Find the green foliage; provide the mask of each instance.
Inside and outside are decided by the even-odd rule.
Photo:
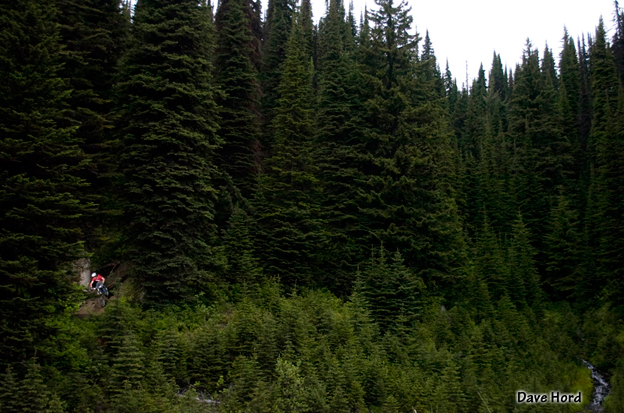
[[[510,247],[509,254],[509,266],[511,273],[511,279],[519,283],[516,291],[522,291],[522,286],[526,297],[518,296],[517,301],[520,304],[524,298],[529,305],[538,306],[543,297],[539,282],[539,275],[535,263],[535,250],[530,242],[531,236],[529,229],[525,226],[522,215],[519,215],[513,226],[513,236]],[[512,297],[517,295],[513,292],[509,292]]]
[[[279,91],[280,95],[272,124],[275,131],[272,157],[266,160],[266,169],[259,179],[259,187],[254,203],[257,215],[258,229],[257,237],[263,248],[258,251],[267,275],[280,277],[285,285],[312,285],[320,280],[314,273],[319,256],[319,250],[323,249],[324,236],[320,222],[318,201],[320,188],[312,155],[313,115],[312,69],[311,62],[302,51],[302,34],[299,22],[294,21],[283,68]]]
[[[228,227],[225,231],[224,236],[224,241],[225,253],[228,260],[225,278],[229,283],[254,284],[258,283],[261,279],[261,274],[260,265],[255,256],[254,242],[251,236],[251,229],[255,223],[245,212],[242,208],[235,207],[228,223]]]
[[[0,34],[0,75],[4,80],[0,89],[0,237],[0,365],[9,360],[25,360],[35,355],[35,347],[55,332],[47,321],[63,313],[76,299],[72,286],[71,261],[84,255],[80,226],[91,207],[80,195],[86,184],[78,175],[87,162],[74,128],[66,125],[64,113],[70,91],[65,81],[59,77],[61,66],[59,60],[60,45],[57,25],[54,23],[56,12],[53,2],[24,0],[1,4],[0,19],[3,28]]]
[[[423,281],[404,265],[400,252],[394,252],[390,262],[386,256],[387,252],[382,246],[377,254],[373,252],[370,262],[363,275],[365,285],[364,292],[371,313],[384,332],[397,323],[404,323],[408,326],[414,323],[419,313],[424,287]]]
[[[229,0],[221,3],[214,19],[217,33],[215,56],[215,80],[223,94],[216,100],[219,107],[219,136],[224,142],[218,153],[220,168],[231,176],[235,184],[242,192],[245,197],[250,198],[255,190],[258,170],[258,159],[260,126],[259,111],[259,88],[258,75],[254,61],[253,26],[253,14],[248,1],[238,0]]]
[[[401,251],[407,266],[412,268],[429,284],[448,291],[452,283],[458,281],[465,251],[451,183],[451,163],[450,131],[444,115],[444,105],[434,87],[421,76],[416,63],[418,38],[410,33],[412,19],[404,3],[394,6],[392,1],[379,1],[379,10],[369,14],[375,25],[371,29],[370,46],[363,45],[361,63],[365,65],[363,87],[366,125],[361,137],[363,148],[358,155],[358,192],[353,201],[357,206],[357,236],[352,236],[365,252],[381,241],[388,249]]]
[[[138,388],[143,378],[145,369],[143,356],[138,347],[138,344],[133,333],[129,333],[123,337],[116,354],[113,359],[111,374],[111,383],[110,387],[111,391],[117,394]]]
[[[212,161],[216,147],[220,142],[216,135],[216,109],[211,81],[212,40],[209,7],[190,0],[174,3],[162,0],[144,0],[137,3],[134,17],[133,36],[129,50],[122,62],[121,74],[123,79],[118,86],[121,111],[120,133],[123,138],[121,161],[124,178],[122,187],[125,200],[125,227],[131,250],[130,255],[135,265],[133,270],[145,294],[145,301],[158,306],[168,300],[188,298],[207,282],[215,231],[212,222],[215,190],[212,185],[215,171]]]
[[[269,132],[272,132],[272,122],[275,115],[274,109],[277,107],[280,96],[279,86],[281,82],[282,63],[286,60],[287,47],[290,35],[293,25],[292,21],[295,5],[292,0],[270,0],[268,3],[264,37],[263,52],[263,69],[261,73],[261,80],[263,92],[262,103],[263,112],[265,123],[269,130],[264,135],[263,143],[265,147],[272,148],[273,143],[273,139]]]
[[[565,296],[571,292],[576,292],[578,286],[583,284],[583,248],[582,239],[579,229],[579,222],[576,212],[570,208],[570,204],[566,196],[562,194],[559,197],[557,206],[552,210],[549,231],[546,237],[546,251],[548,258],[548,263],[546,281],[557,292],[554,294]]]
[[[81,142],[81,148],[91,157],[93,161],[83,173],[85,178],[91,185],[91,195],[101,195],[102,190],[110,191],[109,175],[115,164],[113,157],[112,129],[114,125],[114,114],[112,100],[112,91],[115,80],[117,64],[127,45],[130,25],[123,13],[122,3],[118,0],[90,0],[86,1],[58,0],[56,4],[58,9],[57,17],[60,30],[61,42],[65,47],[60,56],[63,65],[59,75],[69,80],[69,85],[72,90],[68,103],[69,107],[65,114],[69,116],[78,127],[76,132]],[[98,202],[104,205],[110,205],[109,197],[99,197]]]
[[[321,211],[328,238],[328,244],[332,245],[325,263],[327,272],[332,277],[325,277],[323,284],[340,294],[347,294],[351,286],[356,265],[368,258],[356,240],[359,235],[358,228],[358,206],[354,201],[359,190],[358,180],[364,177],[358,169],[358,159],[364,148],[359,136],[362,132],[362,103],[359,93],[359,82],[361,78],[352,52],[348,52],[350,46],[343,40],[342,29],[345,23],[338,0],[329,3],[329,10],[319,34],[318,81],[319,85],[318,98],[319,102],[316,116],[315,161],[319,169],[318,174],[322,184]]]
[[[11,367],[9,366],[3,375],[0,390],[0,407],[2,411],[8,413],[19,412],[19,392],[17,380]]]
[[[442,76],[428,32],[421,44],[406,3],[378,0],[376,12],[366,10],[359,29],[343,1],[331,0],[318,28],[313,25],[311,1],[270,0],[263,28],[258,0],[223,0],[214,17],[210,1],[138,0],[132,19],[128,3],[111,0],[18,1],[0,6],[0,137],[0,410],[11,412],[285,412],[316,413],[437,411],[445,412],[536,411],[534,406],[514,404],[516,390],[592,393],[590,375],[578,360],[587,359],[612,376],[613,392],[604,404],[607,411],[621,411],[624,344],[621,316],[624,303],[622,199],[624,107],[622,14],[616,4],[615,35],[611,44],[601,21],[594,37],[575,43],[565,31],[559,64],[547,46],[541,56],[528,41],[521,64],[509,71],[495,52],[489,74],[483,69],[460,91],[448,68]],[[94,266],[112,259],[130,261],[130,274],[119,281],[103,314],[76,313],[82,295],[69,264],[86,253],[95,250]],[[589,400],[579,406],[547,405],[543,411],[581,411]],[[123,210],[117,223],[113,209]]]

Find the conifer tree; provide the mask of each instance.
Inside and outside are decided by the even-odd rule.
[[[391,0],[378,1],[379,10],[370,14],[375,26],[371,31],[371,45],[362,50],[365,67],[364,89],[367,125],[362,135],[363,151],[359,156],[358,169],[363,176],[355,203],[359,207],[357,240],[360,247],[366,250],[382,241],[389,250],[400,250],[407,266],[414,268],[426,281],[445,286],[458,275],[457,271],[463,259],[464,248],[451,182],[451,161],[450,130],[445,117],[443,100],[435,89],[421,77],[416,65],[418,38],[409,33],[412,20],[404,3],[394,6]]]
[[[570,137],[564,134],[561,126],[561,112],[558,106],[558,97],[557,90],[559,81],[556,73],[554,59],[551,51],[547,47],[544,52],[541,68],[542,73],[540,99],[541,110],[544,114],[542,140],[535,146],[538,151],[538,169],[540,173],[544,189],[551,205],[554,204],[558,189],[568,185],[572,164],[572,147],[570,143]]]
[[[620,7],[617,0],[615,2],[615,21],[616,25],[615,29],[615,33],[613,37],[613,45],[612,47],[618,73],[622,82],[624,82],[624,11]]]
[[[272,125],[275,132],[272,158],[266,159],[266,170],[260,178],[259,188],[255,201],[258,226],[258,239],[263,248],[259,253],[268,275],[280,276],[284,284],[310,285],[315,282],[319,282],[319,278],[311,276],[316,272],[319,276],[317,260],[321,259],[324,243],[318,203],[320,188],[312,155],[313,117],[312,64],[302,50],[303,38],[299,22],[294,20],[279,90],[280,95]]]
[[[52,334],[55,328],[47,320],[62,313],[76,298],[73,292],[70,262],[82,256],[81,227],[89,206],[79,198],[86,184],[78,175],[87,162],[73,127],[67,126],[64,113],[70,91],[66,83],[58,76],[61,69],[59,60],[60,46],[55,16],[57,12],[52,1],[17,0],[0,4],[0,76],[3,80],[0,86],[0,319],[0,360],[23,360],[34,355],[35,347]]]
[[[560,58],[560,82],[558,103],[561,119],[561,126],[562,134],[567,137],[570,143],[572,162],[568,185],[573,190],[569,193],[573,198],[573,204],[579,211],[584,209],[587,187],[586,183],[587,169],[586,154],[584,150],[580,127],[581,113],[581,84],[579,60],[574,42],[569,36],[566,29],[563,40],[563,47]]]
[[[51,394],[46,388],[43,382],[43,378],[41,374],[41,367],[33,360],[29,361],[26,368],[26,374],[20,383],[18,392],[19,396],[18,400],[19,406],[18,412],[29,413],[47,412],[48,404],[51,398]]]
[[[581,146],[584,151],[589,152],[587,149],[589,141],[589,137],[591,130],[592,110],[589,65],[589,56],[586,45],[584,35],[578,42],[579,67],[580,69],[580,101],[579,124],[581,139]],[[589,159],[586,168],[588,174],[589,174]],[[589,175],[588,175],[584,178],[589,182]]]
[[[552,52],[546,44],[543,55],[542,61],[540,66],[543,78],[547,79],[543,83],[551,83],[556,91],[558,88],[558,84],[559,80],[557,75],[557,71],[555,65],[554,57]]]
[[[344,21],[340,9],[339,1],[331,1],[318,42],[323,53],[319,54],[318,63],[319,102],[316,119],[317,120],[315,160],[319,167],[319,175],[323,185],[322,208],[323,219],[330,238],[330,244],[334,246],[332,255],[327,261],[332,265],[325,270],[333,275],[329,287],[340,293],[347,293],[354,274],[354,266],[366,259],[354,241],[352,233],[357,227],[357,205],[353,202],[359,187],[357,180],[361,175],[357,168],[359,154],[363,148],[358,136],[361,132],[363,106],[359,96],[358,82],[361,78],[357,69],[352,52],[348,52],[341,31]]]
[[[112,100],[113,85],[116,79],[118,62],[127,45],[129,33],[129,22],[123,14],[123,8],[120,0],[88,0],[84,1],[66,0],[58,0],[57,4],[61,41],[65,47],[61,55],[63,66],[59,76],[69,79],[72,92],[69,99],[70,109],[67,113],[78,126],[77,133],[84,151],[94,159],[84,177],[91,183],[93,193],[100,193],[104,187],[108,193],[111,185],[106,176],[113,169],[111,129],[114,125],[114,114]]]
[[[624,87],[619,83],[619,104],[615,116],[610,117],[608,126],[601,147],[599,160],[601,164],[599,171],[598,187],[600,238],[600,248],[598,257],[600,274],[607,283],[607,293],[610,300],[617,306],[620,311],[624,311],[624,299],[622,295],[624,288],[623,276],[624,258],[622,254],[624,238],[624,224],[622,220],[624,213],[624,195],[622,191],[624,183]]]
[[[121,107],[121,133],[123,137],[122,166],[124,176],[125,216],[127,235],[131,245],[131,258],[135,264],[134,272],[145,292],[146,301],[162,304],[167,300],[187,297],[206,281],[206,270],[210,262],[214,230],[212,222],[214,197],[212,182],[215,172],[213,161],[215,149],[220,142],[215,133],[216,110],[211,81],[212,46],[209,7],[190,0],[173,3],[165,0],[141,0],[136,4],[132,45],[122,64],[123,81],[119,85],[118,93]]]
[[[263,113],[265,125],[268,129],[263,141],[264,147],[272,148],[271,125],[279,97],[279,88],[282,69],[282,63],[285,61],[288,42],[293,23],[292,23],[295,4],[293,0],[270,0],[268,4],[267,13],[267,17],[265,23],[265,34],[263,52],[263,69],[261,75],[261,81],[263,93],[262,100]]]
[[[608,137],[609,123],[617,111],[618,97],[618,81],[614,58],[610,48],[607,43],[604,22],[601,20],[596,30],[595,40],[590,49],[590,69],[592,116],[591,130],[588,147],[590,162],[598,166],[602,164],[600,157],[602,156],[601,152]]]
[[[224,235],[224,243],[226,256],[228,261],[226,279],[231,282],[238,283],[254,284],[259,282],[261,276],[260,265],[255,257],[254,244],[249,230],[256,224],[249,217],[242,208],[235,206]]]
[[[425,36],[422,52],[420,58],[419,66],[421,66],[420,70],[427,81],[431,82],[433,88],[439,92],[441,97],[445,96],[444,90],[444,84],[437,61],[431,39],[427,29]]]
[[[489,90],[497,94],[501,101],[505,101],[508,96],[508,90],[509,86],[506,72],[503,68],[500,54],[497,54],[495,51],[494,55],[488,83],[489,85]]]
[[[489,293],[487,281],[483,275],[475,268],[472,268],[469,276],[467,288],[467,298],[469,307],[476,322],[479,321],[490,318],[493,313],[493,309],[491,297]]]
[[[137,340],[135,336],[132,332],[128,332],[123,337],[116,355],[114,356],[111,374],[111,384],[110,389],[113,394],[117,395],[129,389],[136,389],[142,381],[145,373],[145,362],[144,357],[139,348]]]
[[[511,191],[514,195],[517,208],[522,212],[523,218],[529,228],[533,237],[531,241],[538,251],[543,251],[542,244],[547,225],[549,206],[557,196],[558,187],[563,183],[569,171],[571,161],[569,144],[566,138],[561,134],[557,99],[550,72],[541,72],[538,53],[528,41],[522,64],[516,73],[513,96],[510,108],[510,123],[509,130],[511,137],[515,142],[514,165]],[[543,256],[537,256],[540,266],[544,265]]]
[[[185,362],[184,358],[185,354],[182,347],[177,330],[168,329],[163,331],[161,330],[156,337],[155,342],[156,351],[153,357],[161,365],[163,372],[168,378],[172,378],[177,380],[181,380],[188,376],[184,366]]]
[[[532,306],[539,305],[543,299],[539,276],[535,264],[535,250],[530,242],[531,236],[530,231],[524,223],[523,216],[519,214],[513,225],[513,230],[509,253],[508,264],[511,274],[510,279],[520,281],[518,288],[522,287],[526,293],[525,302]],[[516,304],[521,303],[519,296],[516,300]]]
[[[497,300],[508,292],[507,280],[509,279],[509,273],[504,261],[499,242],[486,216],[486,219],[478,236],[476,246],[476,266],[475,270],[487,285],[488,292],[493,300]]]
[[[20,397],[17,379],[13,371],[13,368],[9,365],[4,373],[0,382],[0,411],[8,413],[19,413],[19,409]]]
[[[487,88],[485,76],[485,72],[481,64],[478,77],[473,81],[469,97],[467,103],[467,111],[465,121],[465,129],[461,137],[460,145],[463,151],[472,155],[475,159],[479,159],[481,155],[479,151],[481,147],[481,140],[485,133],[486,127],[486,116]]]
[[[547,260],[545,283],[549,288],[553,298],[564,298],[575,295],[584,283],[582,282],[583,270],[583,246],[578,217],[576,211],[572,210],[567,197],[562,193],[559,197],[557,205],[552,211],[545,243]]]
[[[256,67],[253,60],[256,52],[254,49],[253,16],[248,0],[228,0],[220,2],[215,18],[217,37],[215,56],[215,82],[223,93],[217,101],[219,108],[219,135],[223,140],[223,144],[218,153],[219,167],[230,175],[235,184],[246,198],[250,199],[255,191],[258,168],[260,122],[259,113],[259,96],[260,92]]]
[[[401,407],[399,403],[396,398],[392,395],[389,395],[384,402],[381,411],[384,413],[398,413],[401,411]]]
[[[299,16],[302,34],[302,51],[303,55],[310,59],[313,59],[315,54],[315,49],[314,45],[315,41],[315,30],[313,20],[312,8],[310,0],[302,0],[300,8]]]
[[[304,412],[308,411],[307,390],[304,384],[304,379],[300,374],[300,368],[299,364],[294,364],[288,360],[281,357],[277,360],[276,370],[277,378],[276,384],[277,396],[276,402],[278,411],[288,413]]]
[[[382,246],[378,253],[373,253],[369,265],[364,274],[365,284],[364,291],[367,302],[371,312],[383,331],[387,331],[397,319],[399,315],[409,324],[413,323],[420,310],[421,295],[424,288],[422,280],[403,264],[403,260],[399,252],[394,253],[390,262],[386,255],[387,251]]]
[[[603,21],[601,20],[596,31],[596,36],[589,49],[589,76],[591,84],[591,127],[587,143],[588,175],[589,180],[585,223],[586,227],[585,231],[586,241],[589,251],[597,266],[597,272],[586,275],[592,279],[590,296],[598,295],[616,267],[604,266],[602,262],[611,261],[604,254],[615,246],[612,236],[620,230],[610,227],[618,224],[612,221],[613,208],[618,209],[609,201],[614,194],[610,184],[615,182],[611,180],[619,175],[617,166],[611,162],[619,156],[618,152],[617,121],[619,80],[617,76],[614,58],[608,45]]]
[[[199,383],[200,387],[211,392],[217,389],[217,384],[220,377],[224,375],[225,371],[224,366],[226,362],[226,350],[224,340],[217,333],[216,329],[211,325],[205,325],[195,333],[195,338],[190,353],[189,377],[191,383]]]
[[[562,123],[565,129],[564,130],[565,135],[580,143],[579,124],[580,96],[580,70],[577,52],[574,42],[568,34],[567,30],[565,30],[563,40],[563,48],[561,53],[559,66],[560,70],[561,84],[560,88],[561,94],[561,99],[565,99],[565,104],[562,110]]]

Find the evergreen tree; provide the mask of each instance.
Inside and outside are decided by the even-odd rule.
[[[272,122],[275,115],[275,109],[278,104],[279,94],[279,88],[282,70],[282,65],[286,58],[286,51],[290,34],[293,24],[292,22],[295,5],[294,0],[270,0],[268,4],[266,21],[265,22],[265,34],[263,52],[263,69],[261,75],[262,91],[263,89],[262,104],[265,125],[264,146],[268,148],[272,148]]]
[[[217,390],[219,378],[223,376],[225,372],[226,352],[225,344],[222,336],[218,335],[216,329],[211,325],[206,325],[196,331],[190,352],[189,377],[191,382],[210,392]]]
[[[186,354],[183,350],[177,330],[168,329],[159,331],[155,339],[155,353],[153,357],[160,365],[166,378],[172,378],[178,380],[182,380],[189,376],[185,370],[185,362],[184,358]]]
[[[583,145],[580,127],[581,112],[581,84],[579,60],[574,42],[569,36],[566,29],[563,40],[563,47],[560,58],[560,82],[558,104],[560,114],[562,134],[567,137],[570,143],[572,162],[569,179],[569,187],[573,190],[569,193],[574,197],[573,204],[578,210],[582,210],[584,207],[587,188],[584,180],[587,174],[586,166],[587,162]]]
[[[556,91],[558,88],[558,83],[559,81],[555,64],[554,57],[552,52],[546,44],[543,55],[541,66],[541,72],[544,79],[545,77],[544,84],[551,83]]]
[[[276,402],[278,411],[286,413],[308,412],[307,391],[304,384],[304,379],[300,374],[300,366],[280,357],[277,361],[276,371],[277,377],[276,385],[277,393],[277,398]]]
[[[619,2],[616,0],[615,3],[615,21],[616,25],[615,29],[615,33],[613,37],[613,45],[612,47],[618,73],[622,82],[624,82],[624,11],[620,10]]]
[[[17,379],[13,371],[13,368],[9,365],[2,377],[2,381],[0,383],[0,411],[8,413],[19,413],[19,408],[20,398]]]
[[[266,170],[260,178],[259,190],[255,200],[258,226],[258,239],[263,248],[259,253],[268,275],[280,276],[284,284],[291,285],[310,285],[319,281],[318,264],[324,244],[318,202],[320,188],[312,155],[313,117],[312,64],[302,50],[303,38],[299,22],[294,20],[279,90],[280,97],[272,125],[275,134],[274,139],[273,156],[266,160]],[[311,276],[316,272],[316,277]]]
[[[519,281],[517,292],[523,289],[526,293],[525,300],[528,305],[535,306],[540,304],[543,298],[540,283],[539,275],[536,268],[534,259],[536,252],[530,242],[531,236],[530,231],[524,223],[523,216],[519,214],[513,225],[513,229],[512,238],[509,250],[508,264],[510,273],[510,279]],[[515,294],[516,298],[516,303],[522,303],[521,296]],[[510,292],[510,296],[514,297],[514,292]]]
[[[590,49],[590,69],[592,116],[591,131],[587,150],[590,158],[590,162],[598,166],[602,164],[600,157],[609,133],[610,121],[617,111],[618,95],[618,82],[614,57],[607,42],[604,23],[602,19],[597,27],[595,40]]]
[[[113,360],[111,375],[111,381],[110,390],[114,395],[118,395],[124,391],[138,388],[142,381],[145,373],[144,357],[140,349],[136,338],[132,332],[128,332],[123,337],[117,352]]]
[[[423,74],[426,80],[432,83],[432,87],[439,92],[441,97],[445,96],[445,91],[444,84],[437,61],[432,43],[427,29],[424,41],[422,54],[421,52],[419,65],[422,66],[420,70]]]
[[[488,83],[489,85],[489,90],[494,93],[496,93],[501,101],[505,101],[507,99],[509,86],[507,77],[506,70],[504,70],[502,65],[501,56],[495,52],[494,55]]]
[[[564,298],[577,294],[583,284],[582,270],[583,246],[578,217],[575,211],[571,209],[570,203],[565,195],[560,194],[556,207],[552,211],[546,241],[547,266],[546,271],[545,283],[549,288],[549,292],[553,298]]]
[[[424,288],[423,281],[409,269],[405,267],[400,253],[394,253],[389,264],[386,252],[382,245],[378,253],[374,252],[369,265],[364,274],[365,285],[364,292],[370,311],[382,329],[386,331],[401,317],[403,321],[412,324],[419,312],[420,308],[421,295]]]
[[[466,294],[469,308],[470,308],[475,321],[479,321],[490,318],[494,311],[491,298],[488,289],[487,279],[474,267],[469,275],[467,288],[468,290]]]
[[[59,76],[61,67],[59,62],[60,44],[55,17],[57,12],[52,1],[19,0],[0,4],[0,75],[3,81],[0,85],[0,316],[0,360],[22,360],[34,355],[35,348],[54,332],[55,328],[48,320],[63,313],[66,307],[75,301],[70,263],[82,256],[81,232],[80,227],[89,206],[78,197],[87,184],[77,176],[87,162],[73,127],[67,126],[64,113],[67,106],[68,86]]]
[[[58,75],[68,79],[72,90],[69,100],[70,110],[66,112],[78,126],[77,134],[81,141],[81,148],[94,159],[85,173],[85,179],[91,183],[91,194],[101,194],[103,189],[109,194],[110,186],[109,175],[115,163],[113,155],[112,129],[114,125],[114,114],[112,100],[113,85],[116,80],[118,62],[128,42],[130,22],[123,13],[123,7],[120,0],[88,0],[84,1],[66,0],[58,0],[57,4],[61,41],[65,47],[61,55],[62,69]],[[103,204],[110,204],[106,199],[99,199]]]
[[[214,190],[211,184],[215,171],[212,161],[216,146],[220,143],[215,134],[215,106],[211,81],[211,25],[208,6],[189,0],[173,3],[163,0],[141,0],[136,4],[132,44],[122,66],[123,79],[118,90],[121,107],[120,132],[123,136],[122,167],[124,176],[125,216],[127,236],[131,244],[131,258],[135,264],[134,272],[145,292],[146,301],[162,304],[167,300],[187,297],[206,281],[206,270],[210,262],[214,230],[212,222]]]
[[[504,261],[499,242],[489,223],[487,217],[477,239],[475,255],[475,269],[481,279],[486,283],[488,292],[491,296],[491,300],[497,300],[504,295],[508,293],[508,285],[509,273]]]
[[[20,384],[18,392],[19,396],[18,400],[19,406],[18,411],[25,413],[34,413],[47,412],[48,403],[51,397],[50,393],[44,384],[41,372],[41,367],[32,360],[27,364],[26,373]]]
[[[371,30],[371,45],[362,50],[363,61],[366,65],[364,82],[366,127],[362,135],[363,150],[359,157],[358,168],[362,176],[356,202],[359,209],[357,230],[352,236],[365,251],[381,241],[388,249],[401,251],[407,266],[413,268],[428,282],[446,287],[457,281],[458,269],[463,259],[464,247],[452,190],[450,132],[445,116],[443,100],[434,88],[420,76],[416,65],[418,38],[409,33],[412,20],[404,3],[394,6],[391,0],[378,2],[379,10],[370,15],[376,26]]]
[[[572,142],[578,142],[580,150],[579,114],[580,108],[580,70],[578,57],[574,41],[569,36],[567,30],[564,30],[563,45],[559,64],[561,81],[560,90],[560,104],[562,111],[562,123],[564,130],[564,134],[570,138]]]
[[[315,30],[313,22],[312,6],[310,0],[302,0],[300,8],[299,16],[302,34],[302,54],[309,59],[313,59],[315,55],[314,45],[315,41]]]
[[[319,37],[319,50],[323,51],[318,60],[319,101],[316,119],[317,120],[315,161],[319,167],[319,175],[323,185],[322,210],[324,223],[328,226],[329,243],[334,246],[327,261],[331,266],[326,269],[327,273],[332,274],[332,279],[326,281],[326,285],[340,293],[347,293],[354,274],[354,266],[366,259],[356,244],[351,234],[357,227],[357,205],[353,202],[359,187],[357,180],[361,175],[357,169],[358,155],[363,149],[361,142],[358,138],[362,128],[362,103],[359,97],[359,87],[358,82],[361,78],[355,64],[353,53],[348,51],[341,33],[344,22],[338,1],[330,1],[328,15],[324,19],[324,25]]]
[[[597,273],[587,275],[592,279],[591,286],[593,291],[592,296],[600,294],[602,287],[618,268],[616,257],[612,267],[607,263],[615,257],[612,248],[617,248],[617,240],[613,238],[619,231],[617,222],[612,220],[614,215],[619,208],[611,200],[615,193],[612,184],[616,184],[619,175],[617,163],[619,152],[617,121],[619,80],[617,76],[614,58],[606,39],[604,24],[601,19],[596,31],[596,37],[590,47],[589,71],[591,84],[592,119],[587,148],[589,183],[585,221],[587,242],[590,252],[597,265]]]
[[[589,138],[591,127],[592,113],[589,66],[589,57],[584,37],[578,40],[579,68],[580,68],[580,102],[579,125],[581,137],[581,148],[587,152]],[[589,175],[589,162],[586,167],[587,172]],[[585,178],[589,180],[588,174]]]
[[[485,72],[481,64],[479,71],[479,75],[473,82],[467,104],[467,110],[465,122],[465,130],[461,137],[460,146],[463,152],[468,153],[475,159],[479,159],[481,155],[479,151],[481,147],[481,140],[485,133],[487,123],[486,118],[487,88],[485,76]]]
[[[220,2],[215,18],[217,37],[215,56],[215,81],[223,93],[217,101],[219,108],[219,136],[225,141],[218,153],[220,168],[231,176],[235,184],[246,198],[250,199],[256,188],[256,180],[258,168],[260,122],[259,113],[259,93],[258,74],[253,59],[256,52],[254,49],[253,16],[248,0],[229,0]]]
[[[248,216],[242,208],[235,207],[224,235],[224,243],[226,256],[228,261],[226,279],[231,282],[236,283],[254,284],[259,282],[261,276],[260,265],[255,257],[254,244],[250,234],[250,230],[255,224]]]
[[[533,237],[531,241],[538,251],[542,251],[545,230],[547,225],[549,206],[553,204],[556,198],[558,189],[564,182],[569,173],[571,160],[569,141],[561,133],[559,115],[557,108],[557,96],[552,81],[552,74],[549,70],[541,71],[537,52],[528,41],[523,58],[523,62],[515,77],[513,97],[510,108],[510,134],[515,146],[513,174],[511,191],[514,195],[517,207],[522,213],[524,220],[531,231]],[[537,259],[540,267],[544,267],[543,256],[539,255]]]
[[[600,153],[599,186],[599,221],[600,229],[599,272],[607,283],[607,295],[620,311],[624,311],[624,300],[622,296],[624,289],[624,284],[622,280],[624,268],[624,258],[622,254],[624,238],[624,224],[622,220],[624,213],[624,194],[622,194],[622,188],[624,184],[624,88],[620,83],[619,88],[619,103],[616,115],[610,118]]]

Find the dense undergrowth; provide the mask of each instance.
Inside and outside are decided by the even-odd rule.
[[[371,319],[365,296],[357,291],[346,302],[323,290],[284,294],[278,284],[268,282],[260,287],[245,289],[238,300],[205,305],[200,296],[196,305],[148,310],[132,303],[129,293],[111,301],[103,315],[82,319],[67,314],[60,325],[62,333],[41,347],[41,358],[55,360],[44,368],[36,366],[36,358],[26,365],[16,365],[3,376],[1,396],[2,412],[25,411],[16,402],[24,406],[49,405],[48,410],[78,412],[187,412],[198,411],[239,412],[406,412],[411,411],[428,412],[581,411],[593,388],[589,372],[579,361],[587,356],[602,368],[615,368],[612,396],[607,399],[607,411],[616,412],[622,407],[621,366],[613,363],[621,353],[622,335],[603,327],[618,325],[604,308],[582,323],[567,304],[549,304],[537,311],[527,308],[518,311],[505,296],[496,304],[499,311],[476,322],[471,306],[460,303],[448,311],[434,299],[423,299],[422,310],[416,320],[402,322],[400,318],[384,331]],[[541,393],[558,390],[568,393],[583,392],[583,405],[515,405],[516,390]],[[195,390],[215,404],[193,400]],[[189,388],[185,398],[179,395]]]

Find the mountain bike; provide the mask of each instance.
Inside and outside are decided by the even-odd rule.
[[[100,299],[103,308],[104,307],[106,306],[106,297],[108,297],[109,293],[107,288],[106,288],[102,282],[98,282],[95,288],[94,289],[98,295]]]

